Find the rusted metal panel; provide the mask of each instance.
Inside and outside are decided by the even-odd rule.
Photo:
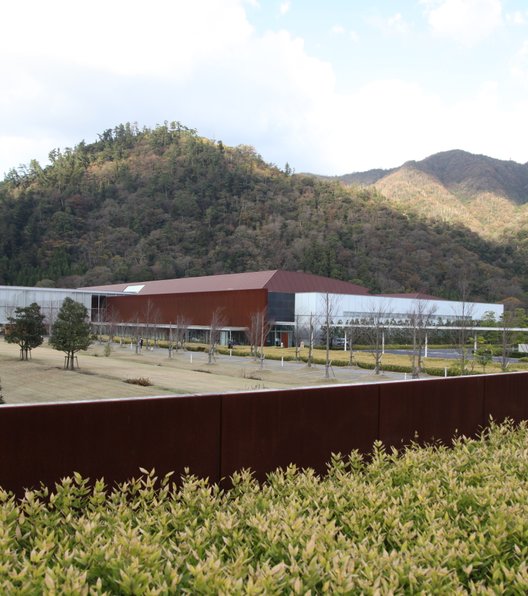
[[[147,398],[20,406],[0,406],[0,485],[19,494],[26,487],[36,487],[42,482],[48,485],[75,471],[93,479],[103,477],[109,484],[139,475],[139,467],[155,468],[159,476],[173,470],[177,478],[187,466],[192,473],[216,482],[243,468],[251,468],[261,481],[268,472],[291,463],[323,473],[332,453],[349,453],[353,448],[367,454],[378,437],[387,445],[400,446],[416,439],[421,443],[439,440],[448,444],[455,434],[471,436],[477,433],[491,414],[497,421],[509,417],[517,421],[528,418],[528,372],[501,375],[346,386],[332,386],[223,395]]]
[[[528,420],[528,373],[513,373],[509,374],[489,375],[484,378],[484,413],[486,422],[489,421],[490,415],[495,421],[500,422],[509,417],[516,422],[523,420]]]
[[[386,383],[380,385],[380,413],[379,436],[385,445],[399,447],[416,440],[420,444],[437,441],[448,445],[455,435],[473,436],[477,434],[484,422],[484,380],[480,377],[460,377],[455,378]]]
[[[108,306],[112,311],[113,318],[119,322],[162,324],[174,323],[178,316],[186,318],[190,325],[206,326],[210,325],[213,313],[216,309],[220,309],[223,320],[225,326],[237,326],[246,327],[250,325],[250,318],[253,313],[262,311],[267,305],[267,290],[253,290],[251,291],[229,291],[187,294],[162,294],[150,296],[138,296],[112,297],[108,298]]]
[[[236,471],[245,468],[251,468],[259,480],[263,480],[268,472],[292,463],[300,467],[311,467],[318,473],[324,473],[332,453],[348,454],[355,449],[367,454],[377,436],[378,414],[378,385],[363,386],[341,386],[226,395],[222,401],[222,477],[226,479]]]
[[[193,396],[189,397],[149,398],[23,406],[2,406],[0,413],[0,486],[19,493],[23,487],[37,487],[40,481],[48,485],[76,471],[92,479],[104,477],[108,484],[140,475],[139,468],[155,469],[159,476],[173,470],[177,479],[187,466],[194,475],[210,478],[213,483],[219,480],[220,411],[221,401],[220,396]]]

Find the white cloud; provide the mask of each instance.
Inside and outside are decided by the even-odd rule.
[[[524,25],[528,23],[528,11],[514,11],[514,12],[506,14],[506,21],[514,25],[520,26]]]
[[[252,143],[266,158],[283,164],[299,152],[298,142],[305,142],[305,131],[310,127],[310,114],[322,90],[335,88],[334,74],[330,65],[307,55],[303,41],[283,31],[256,36],[237,0],[178,2],[177,16],[172,1],[156,0],[149,5],[157,16],[146,16],[134,35],[129,34],[139,15],[126,13],[122,19],[115,14],[98,24],[97,37],[84,46],[95,25],[90,18],[75,21],[78,44],[74,42],[64,13],[60,25],[54,22],[54,14],[46,17],[38,2],[32,5],[27,0],[21,11],[36,9],[28,23],[28,32],[15,45],[16,35],[10,34],[0,39],[0,55],[8,74],[0,82],[0,156],[5,158],[6,168],[37,158],[42,161],[58,139],[70,147],[84,138],[90,142],[100,132],[127,120],[150,126],[165,120],[178,120],[207,136],[213,136],[231,144]],[[47,143],[45,154],[37,142],[34,151],[22,160],[23,150],[32,134],[40,135]],[[69,10],[70,3],[56,0],[48,8]],[[94,0],[98,9],[103,10],[102,0]],[[11,9],[10,19],[22,16]],[[137,4],[127,3],[133,13]],[[46,33],[39,33],[39,21]],[[15,49],[7,58],[10,47]]]
[[[287,14],[290,10],[291,6],[291,2],[287,0],[287,1],[281,3],[279,9],[280,14],[283,15]]]
[[[528,122],[524,115],[528,109],[528,101],[508,106],[503,105],[499,85],[494,81],[488,81],[466,98],[452,103],[426,90],[419,84],[395,79],[373,81],[352,94],[340,96],[333,94],[331,108],[312,119],[323,121],[325,126],[318,132],[317,157],[322,173],[339,174],[379,167],[387,168],[397,166],[410,159],[421,159],[438,152],[457,148],[502,159],[512,159],[522,162],[526,161],[525,139],[528,134]]]
[[[371,16],[366,19],[368,23],[375,27],[386,35],[405,35],[409,33],[411,29],[410,25],[400,13],[396,13],[386,18],[378,15]]]
[[[336,25],[332,27],[331,32],[333,35],[340,36],[346,36],[354,42],[359,42],[359,36],[357,32],[353,30],[348,31],[341,25]]]
[[[387,21],[387,27],[389,31],[402,35],[409,33],[410,27],[403,17],[400,13],[396,13],[390,17]]]
[[[52,136],[46,136],[46,131],[32,131],[33,135],[29,136],[16,135],[14,136],[8,135],[0,137],[0,178],[7,173],[9,169],[29,164],[32,159],[36,159],[42,163],[44,163],[49,153],[52,149],[65,146],[65,139]],[[31,159],[27,158],[31,155]],[[36,139],[35,132],[37,133]]]
[[[4,27],[0,41],[0,51],[6,58],[15,56],[31,60],[45,68],[50,61],[97,69],[102,69],[120,75],[185,76],[200,62],[247,39],[252,30],[246,18],[242,4],[237,0],[197,0],[193,2],[173,2],[169,0],[150,0],[147,11],[143,0],[116,0],[112,2],[93,0],[89,5],[63,0],[51,0],[45,3],[38,0],[21,0],[7,3],[2,9],[3,22],[24,22],[24,27]]]
[[[223,140],[227,145],[250,144],[267,160],[282,166],[287,162],[296,170],[332,174],[398,165],[408,159],[419,159],[440,150],[458,148],[526,162],[527,104],[502,107],[500,87],[490,82],[459,103],[447,102],[415,81],[375,80],[345,95],[338,93],[333,66],[308,54],[303,40],[285,31],[257,34],[248,22],[243,8],[249,0],[178,0],[152,0],[144,17],[139,11],[139,0],[120,3],[121,13],[110,3],[94,0],[95,9],[74,18],[71,1],[51,0],[43,7],[40,1],[21,0],[7,11],[10,23],[26,16],[25,27],[15,32],[6,28],[0,42],[0,172],[34,158],[44,160],[51,148],[72,146],[84,138],[90,143],[102,131],[128,121],[150,126],[165,120],[178,120],[205,136]],[[519,52],[519,70],[525,63],[528,47]],[[393,25],[404,22],[395,18]]]
[[[488,36],[502,24],[502,5],[501,0],[420,0],[424,6],[429,24],[434,34],[451,38],[464,45],[471,46],[479,42]]]
[[[515,56],[512,63],[511,68],[511,72],[514,78],[518,80],[522,85],[528,86],[528,41],[525,41]]]

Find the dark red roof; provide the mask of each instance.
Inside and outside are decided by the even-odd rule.
[[[368,289],[362,286],[348,282],[311,274],[300,272],[290,272],[278,270],[270,272],[273,274],[266,286],[267,289],[274,292],[296,293],[309,292],[324,292],[340,294],[356,294],[363,295],[368,294]]]
[[[321,276],[298,272],[289,272],[277,270],[240,273],[139,282],[135,282],[80,288],[84,290],[101,291],[117,291],[140,295],[211,292],[218,291],[266,289],[273,292],[293,293],[312,292],[323,292],[343,294],[355,294],[364,295],[369,293],[365,287],[350,283]]]

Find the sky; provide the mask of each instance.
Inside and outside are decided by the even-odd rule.
[[[51,149],[73,147],[81,141],[92,142],[105,130],[127,122],[149,127],[176,120],[204,136],[232,146],[249,144],[268,162],[283,168],[287,162],[294,171],[331,175],[398,166],[409,160],[419,160],[440,151],[458,149],[522,163],[528,163],[528,0],[213,0],[3,0],[0,10],[3,25],[0,37],[0,176],[35,159],[46,166]]]

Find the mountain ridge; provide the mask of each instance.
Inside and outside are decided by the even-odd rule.
[[[478,215],[465,209],[465,223],[458,212],[461,202],[432,175],[412,167],[393,171],[370,186],[347,186],[337,179],[330,181],[304,174],[293,174],[266,163],[251,146],[232,147],[198,136],[196,131],[173,121],[149,130],[125,124],[103,132],[97,142],[51,153],[51,165],[44,167],[33,161],[25,171],[12,171],[0,184],[0,285],[50,285],[70,287],[272,269],[303,271],[356,283],[379,293],[421,292],[447,298],[458,298],[461,283],[469,284],[472,299],[492,302],[511,297],[528,304],[528,234],[523,236],[513,229],[495,237],[480,233]],[[446,195],[436,200],[435,209],[444,211],[444,216],[431,219],[427,199],[441,188]],[[400,199],[385,196],[382,181],[403,190]],[[404,205],[411,183],[419,199],[409,206]]]
[[[510,160],[501,160],[481,154],[474,154],[463,150],[455,149],[433,154],[421,160],[409,160],[397,167],[386,169],[378,168],[360,172],[354,172],[331,178],[351,184],[373,184],[401,169],[418,169],[434,176],[445,186],[457,190],[467,188],[465,192],[473,193],[497,191],[519,204],[528,203],[528,162],[523,164]]]
[[[348,174],[336,178],[346,185],[357,185],[375,188],[400,208],[418,213],[431,219],[460,223],[480,234],[492,238],[500,238],[506,235],[517,234],[525,228],[528,212],[528,165],[510,161],[500,160],[483,155],[477,155],[461,150],[452,150],[435,154],[419,161],[409,160],[397,168]]]

